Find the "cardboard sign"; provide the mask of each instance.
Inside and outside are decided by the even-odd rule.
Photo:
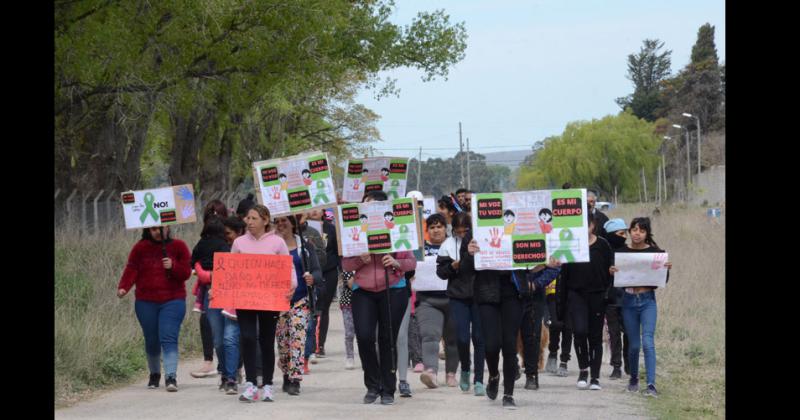
[[[644,287],[648,286],[665,287],[668,269],[663,264],[668,261],[668,253],[642,253],[620,252],[615,254],[615,267],[620,270],[614,274],[614,287]]]
[[[344,202],[353,203],[360,203],[365,193],[371,191],[385,191],[390,200],[404,197],[406,193],[407,175],[409,158],[389,157],[373,157],[361,159],[351,159],[347,161],[344,181],[342,198]]]
[[[337,211],[336,224],[339,249],[339,254],[345,257],[357,256],[367,253],[379,254],[403,251],[410,251],[421,248],[422,244],[420,239],[422,235],[419,220],[419,212],[413,198],[401,198],[393,201],[375,201],[366,203],[350,204],[342,204]]]
[[[240,254],[235,253],[214,253],[214,260],[212,293],[209,299],[209,307],[221,309],[228,308],[276,311],[285,311],[289,309],[289,300],[286,296],[291,286],[291,274],[294,267],[291,256],[285,255]]]
[[[425,221],[428,217],[437,212],[437,207],[436,200],[432,197],[423,197],[423,217]]]
[[[269,210],[272,217],[288,215],[307,211],[312,209],[329,207],[336,204],[336,197],[327,154],[319,152],[311,152],[285,158],[262,161],[253,163],[254,179],[257,190],[258,202],[266,206]]]
[[[586,221],[586,189],[572,189],[570,190],[544,190],[502,193],[473,194],[472,199],[473,218],[472,223],[473,235],[481,249],[475,256],[476,270],[510,270],[530,268],[546,263],[552,255],[563,262],[589,262],[588,229]]]
[[[126,229],[138,229],[176,224],[196,222],[195,203],[192,184],[187,184],[156,189],[122,192],[121,197]]]
[[[436,262],[437,256],[433,255],[423,257],[425,261],[417,262],[414,279],[412,283],[412,288],[417,291],[447,291],[448,281],[440,278],[436,275],[436,270],[437,266]]]

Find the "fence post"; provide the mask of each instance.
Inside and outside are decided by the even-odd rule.
[[[87,216],[86,212],[87,202],[88,199],[91,195],[91,189],[88,193],[82,195],[81,202],[81,234],[84,234],[87,230]]]
[[[93,201],[93,205],[94,227],[94,234],[97,235],[99,234],[99,226],[98,209],[97,202],[98,200],[102,195],[104,191],[102,188]]]
[[[60,193],[60,189],[57,189],[54,196],[54,201],[57,198]]]
[[[64,225],[67,225],[72,222],[73,215],[72,208],[72,203],[71,205],[72,200],[77,193],[77,189],[74,189],[72,193],[70,194],[65,203],[66,213],[66,215],[64,219]]]
[[[115,191],[112,190],[105,201],[106,203],[106,217],[105,224],[106,222],[106,227],[110,227],[112,224],[111,205],[111,201],[115,195]]]

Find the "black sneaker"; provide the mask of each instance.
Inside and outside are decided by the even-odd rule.
[[[499,388],[499,375],[495,377],[490,377],[488,383],[486,390],[486,394],[491,400],[495,400],[498,394]]]
[[[638,378],[631,377],[628,384],[627,389],[628,392],[638,392],[639,390],[638,382]]]
[[[649,397],[657,398],[658,397],[658,393],[654,385],[652,384],[648,384],[647,389],[643,391],[643,395]]]
[[[579,377],[577,383],[577,388],[583,390],[588,389],[588,378],[589,374],[588,370],[581,370],[579,374]]]
[[[561,362],[558,369],[556,373],[557,376],[562,377],[566,377],[568,376],[567,363],[565,362]]]
[[[177,382],[175,377],[169,376],[165,379],[165,384],[167,392],[174,392],[178,391]]]
[[[597,378],[592,378],[590,382],[590,390],[600,390],[602,389]]]
[[[502,405],[504,409],[509,409],[514,410],[518,409],[514,401],[513,396],[507,395],[505,395],[502,400]]]
[[[326,358],[325,349],[320,347],[319,351],[316,354],[317,358]]]
[[[296,396],[300,394],[300,381],[294,380],[293,380],[289,382],[288,389],[287,393],[292,396]]]
[[[390,395],[385,395],[381,396],[381,404],[384,405],[393,405],[394,403],[394,397]]]
[[[227,382],[227,378],[223,375],[220,376],[220,381],[218,385],[218,391],[223,392],[226,390]]]
[[[398,387],[400,394],[401,397],[411,397],[412,395],[410,386],[408,382],[406,381],[400,381]]]
[[[545,367],[545,371],[548,373],[555,374],[557,371],[557,364],[558,362],[556,353],[550,353],[548,357],[547,362]]]
[[[526,375],[526,383],[524,387],[525,389],[530,390],[537,390],[539,389],[538,378],[538,374],[534,374],[530,375]]]
[[[369,391],[368,391],[363,400],[364,404],[371,404],[375,402],[379,396],[377,392]]]
[[[238,387],[237,383],[235,379],[227,379],[225,385],[225,393],[228,395],[237,395],[238,393]]]
[[[282,391],[288,393],[289,391],[289,386],[290,382],[288,376],[289,375],[283,375]]]
[[[149,379],[148,385],[148,389],[152,389],[160,387],[159,386],[161,375],[160,373],[151,373]]]
[[[609,375],[609,379],[613,380],[620,379],[622,374],[622,373],[619,367],[614,367],[612,372],[610,376]]]

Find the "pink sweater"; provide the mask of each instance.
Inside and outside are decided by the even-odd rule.
[[[290,255],[288,248],[284,240],[272,231],[266,233],[257,239],[248,230],[245,234],[235,239],[231,248],[231,253],[254,254],[279,255]],[[291,289],[297,288],[297,279],[295,270],[291,270]]]

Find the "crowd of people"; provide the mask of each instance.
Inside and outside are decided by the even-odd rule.
[[[561,377],[569,376],[568,365],[573,344],[578,361],[577,389],[601,390],[600,377],[603,348],[603,327],[607,324],[611,354],[611,381],[628,376],[628,392],[639,392],[639,353],[644,350],[646,381],[642,394],[657,397],[654,337],[657,313],[654,287],[614,288],[615,252],[666,252],[657,246],[649,218],[637,216],[628,224],[620,218],[610,219],[595,207],[596,192],[587,193],[590,262],[565,264],[554,258],[530,270],[475,270],[474,256],[481,248],[471,234],[471,192],[463,188],[438,200],[436,211],[423,221],[424,251],[340,257],[332,214],[321,210],[272,218],[267,207],[255,203],[251,194],[233,211],[216,199],[204,205],[201,237],[191,252],[184,241],[171,237],[169,226],[146,228],[131,251],[116,293],[122,299],[135,285],[135,313],[143,332],[149,373],[149,389],[161,386],[162,357],[166,391],[177,392],[178,338],[186,310],[186,281],[196,274],[194,311],[200,312],[199,323],[205,363],[192,377],[220,376],[219,390],[244,402],[274,401],[273,380],[276,355],[283,376],[282,391],[291,396],[300,395],[303,376],[310,374],[312,365],[327,357],[325,347],[330,321],[330,307],[336,296],[342,313],[345,347],[344,369],[355,369],[355,340],[366,390],[363,403],[393,404],[396,390],[402,398],[414,395],[407,377],[411,370],[426,388],[451,387],[496,401],[500,391],[500,360],[502,354],[503,408],[515,408],[514,384],[524,373],[526,390],[539,390],[539,366],[543,328],[549,333],[545,371]],[[281,293],[291,308],[285,312],[209,307],[214,295],[213,255],[219,252],[292,256],[291,286]],[[436,260],[435,276],[446,283],[446,290],[415,291],[417,262],[429,256]],[[384,191],[369,191],[362,201],[387,201]],[[422,194],[414,190],[407,195],[423,203]],[[439,359],[444,359],[445,375],[439,375]]]

